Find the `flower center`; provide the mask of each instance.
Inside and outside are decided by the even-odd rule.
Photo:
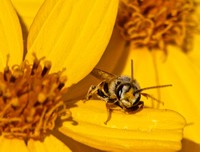
[[[0,72],[0,132],[5,136],[10,138],[14,137],[18,137],[27,139],[29,138],[40,139],[46,134],[47,130],[52,130],[54,127],[56,118],[64,114],[68,117],[70,114],[69,110],[67,110],[65,105],[61,97],[67,89],[63,88],[66,81],[65,77],[61,76],[62,72],[55,73],[49,74],[49,72],[52,64],[48,61],[44,61],[44,66],[41,65],[41,60],[43,59],[38,60],[34,54],[35,59],[33,65],[29,64],[28,61],[24,61],[21,65],[14,65],[11,70],[7,65],[3,72]]]
[[[188,24],[188,19],[187,17],[194,9],[193,3],[189,0],[177,0],[179,1],[173,0],[121,0],[117,20],[117,24],[124,39],[131,41],[137,46],[147,46],[151,48],[157,47],[155,48],[165,49],[165,45],[170,43],[175,44],[179,46],[183,45],[186,34],[186,28],[192,21]]]

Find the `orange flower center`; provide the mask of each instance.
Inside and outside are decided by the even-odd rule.
[[[42,59],[38,60],[35,55],[35,59],[33,65],[32,65],[25,61],[20,65],[14,65],[11,70],[7,65],[4,72],[0,72],[0,131],[4,136],[9,137],[18,137],[27,139],[29,138],[40,139],[46,134],[47,130],[51,130],[54,128],[57,117],[63,115],[70,116],[69,110],[67,110],[65,105],[61,97],[66,90],[63,88],[67,78],[61,76],[61,72],[49,74],[51,64],[49,61],[45,61],[43,67],[40,62]]]
[[[126,40],[131,41],[137,46],[147,46],[150,48],[155,48],[153,47],[164,49],[166,44],[175,44],[179,46],[183,45],[186,35],[186,30],[187,24],[189,27],[188,19],[187,17],[194,9],[193,3],[189,0],[121,0],[118,14],[117,23],[122,35]]]

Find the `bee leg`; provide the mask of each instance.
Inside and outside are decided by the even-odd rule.
[[[127,112],[127,108],[123,105],[121,101],[118,101],[118,103],[122,109],[123,112]]]
[[[92,87],[90,87],[86,96],[86,97],[85,101],[89,100],[92,96],[92,95],[96,93],[98,89],[99,88],[93,85],[90,86]]]
[[[142,101],[140,101],[138,105],[137,111],[138,111],[142,110],[144,106],[144,102]]]
[[[107,119],[104,123],[106,126],[107,124],[107,123],[111,118],[111,114],[112,110],[110,106],[110,103],[107,102],[106,104],[107,112],[108,114]]]
[[[142,110],[144,106],[144,102],[142,101],[140,101],[137,106],[138,107],[134,107],[128,110],[125,111],[128,112],[130,115],[130,113],[133,114],[138,112]]]
[[[108,114],[107,119],[104,123],[106,126],[107,122],[111,119],[111,114],[113,110],[117,110],[116,111],[121,109],[115,109],[116,105],[114,104],[119,101],[118,100],[112,101],[111,101],[108,99],[107,98],[106,105],[107,112]]]

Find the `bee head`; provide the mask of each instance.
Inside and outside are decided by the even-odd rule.
[[[137,92],[138,89],[140,89],[138,84],[137,83],[137,82],[134,83],[126,83],[119,85],[116,91],[117,91],[117,96],[118,98],[121,102],[126,108],[130,108],[138,104],[140,99],[140,95],[139,91],[138,93],[134,93]]]
[[[147,93],[142,93],[143,90],[145,90],[159,88],[172,86],[171,84],[167,85],[154,86],[140,89],[140,87],[136,80],[134,79],[133,74],[133,60],[131,60],[131,77],[125,76],[118,77],[115,84],[116,88],[115,93],[117,96],[118,100],[122,101],[120,103],[127,108],[130,108],[138,105],[139,104],[141,95],[146,96],[144,97],[149,97],[159,102],[161,102],[150,95],[146,94]]]

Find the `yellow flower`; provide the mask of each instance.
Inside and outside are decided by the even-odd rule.
[[[90,100],[85,103],[82,101],[77,102],[70,108],[72,112],[72,117],[75,123],[65,122],[59,130],[65,134],[78,141],[101,150],[110,151],[177,151],[181,149],[182,130],[185,125],[185,119],[179,114],[174,111],[168,110],[160,110],[156,109],[156,104],[144,98],[140,99],[145,102],[145,106],[152,107],[154,104],[154,109],[145,108],[136,114],[125,114],[124,112],[114,111],[113,110],[111,120],[105,125],[104,123],[107,117],[107,113],[105,103],[99,100]],[[124,50],[125,41],[121,37],[117,29],[115,29],[109,45],[103,56],[97,66],[99,68],[118,75],[131,75],[131,68],[130,61],[132,57],[134,60],[134,73],[136,80],[140,83],[141,87],[146,87],[156,85],[155,75],[152,71],[152,66],[150,70],[148,67],[154,64],[150,61],[151,65],[145,64],[147,61],[142,65],[147,66],[140,69],[141,64],[135,63],[141,60],[139,57],[136,61],[133,55],[134,51],[130,50]],[[76,85],[67,93],[67,97],[69,100],[79,98],[82,96],[86,95],[88,88],[92,85],[98,84],[98,82],[93,76],[89,75]],[[149,90],[148,92],[156,97],[157,90]],[[143,56],[146,58],[142,61],[148,60],[152,61],[151,56]],[[140,79],[141,74],[148,75],[148,78]],[[166,97],[161,99],[164,103],[168,102],[168,98]],[[138,50],[137,53],[143,55],[143,51]],[[168,84],[172,81],[168,81],[161,84]],[[171,87],[166,89],[169,93]],[[150,54],[147,49],[146,52]],[[147,73],[144,73],[146,69]],[[143,71],[143,73],[139,72]]]
[[[183,151],[200,151],[199,129],[200,125],[199,120],[199,111],[200,109],[198,92],[200,71],[200,53],[199,51],[200,35],[193,35],[194,36],[192,40],[193,46],[187,53],[181,48],[185,41],[182,41],[182,44],[174,43],[180,47],[169,45],[165,42],[167,52],[157,49],[162,47],[156,46],[157,50],[153,49],[149,50],[149,46],[141,48],[135,48],[135,43],[130,41],[130,48],[126,45],[126,41],[122,39],[119,29],[116,28],[114,32],[110,43],[103,56],[97,66],[97,68],[119,75],[130,75],[130,60],[133,59],[134,63],[134,77],[139,83],[141,87],[145,87],[166,84],[172,84],[174,87],[163,89],[148,90],[148,93],[164,102],[164,106],[158,105],[153,101],[142,98],[141,100],[145,102],[145,106],[155,108],[170,109],[176,111],[186,118],[187,125],[184,130],[183,146]],[[66,97],[68,100],[80,98],[87,93],[87,89],[93,84],[98,84],[98,81],[90,75],[89,75],[81,81],[70,90],[68,96]],[[114,136],[114,131],[107,126],[103,126],[94,121],[90,122],[83,120],[87,122],[89,127],[90,123],[94,123],[95,127],[101,127],[105,130],[109,128],[112,133],[108,134],[101,132],[94,135],[90,138],[84,138],[85,132],[81,137],[78,135],[73,138],[84,141],[87,144],[103,149],[101,146],[88,141],[94,139],[103,144],[105,144],[102,140],[106,138],[110,139],[112,137],[120,138],[120,136]],[[77,120],[81,120],[82,112],[75,108],[73,110],[80,114],[74,116]],[[112,144],[111,149],[115,146],[120,143],[121,140],[115,143],[113,141],[109,140],[105,142]],[[198,20],[200,15],[199,10],[200,10],[198,5],[195,13]],[[101,116],[94,118],[105,121],[106,113],[103,120]],[[72,136],[80,131],[72,130],[71,135]],[[76,104],[80,107],[84,107],[81,102]],[[191,35],[194,31],[187,30],[184,32],[189,32]],[[99,106],[95,106],[92,108],[96,109],[101,106],[96,103]],[[191,37],[180,37],[185,40]],[[114,112],[113,117],[118,118]],[[96,110],[101,114],[102,110]],[[63,130],[66,135],[68,131]],[[84,114],[89,117],[89,114],[85,113]],[[86,103],[89,107],[90,103]],[[127,125],[133,124],[131,122]],[[124,139],[129,137],[127,135]],[[98,133],[97,129],[94,130]],[[78,92],[80,96],[77,96]],[[94,100],[89,102],[95,102]],[[68,127],[66,130],[70,130]],[[122,121],[122,119],[117,121]]]
[[[199,120],[199,115],[200,105],[198,101],[199,98],[198,93],[200,70],[199,65],[200,61],[199,54],[199,44],[200,40],[199,29],[200,25],[199,18],[200,14],[199,9],[199,1],[188,1],[183,0],[179,1],[167,1],[175,4],[167,7],[167,11],[163,11],[157,7],[158,11],[162,11],[162,14],[173,13],[170,9],[173,7],[175,12],[179,12],[183,11],[181,15],[171,14],[175,18],[179,17],[179,20],[168,20],[171,18],[166,18],[162,15],[162,20],[165,20],[165,25],[169,25],[170,22],[173,22],[171,27],[163,32],[157,31],[159,28],[154,27],[153,33],[150,34],[152,40],[156,34],[156,31],[160,35],[157,41],[158,45],[162,41],[162,46],[164,44],[166,48],[165,53],[162,51],[163,47],[158,47],[162,50],[148,50],[153,48],[149,45],[151,40],[141,42],[148,42],[142,45],[146,48],[135,48],[134,45],[138,44],[137,39],[132,39],[131,44],[132,46],[126,55],[120,56],[120,58],[125,58],[124,66],[120,73],[123,74],[128,73],[130,65],[129,60],[133,58],[135,67],[135,76],[143,87],[158,84],[166,84],[170,83],[174,86],[169,89],[162,89],[149,91],[152,95],[156,96],[165,102],[163,109],[164,108],[175,110],[185,117],[187,124],[184,130],[183,151],[200,151],[200,146],[199,129],[200,125]],[[153,20],[155,25],[158,21],[152,19],[148,13],[155,14],[150,11],[155,11],[154,5],[151,5],[152,0],[145,3],[152,6],[146,14],[142,14],[144,18]],[[169,42],[169,38],[175,42],[178,47],[167,45]],[[163,2],[162,6],[164,10],[166,5],[164,1],[157,1],[157,5]],[[145,1],[141,3],[140,10],[144,9]],[[149,102],[145,105],[152,106]],[[133,33],[137,36],[139,35],[137,32]],[[164,39],[166,38],[165,32],[167,35],[168,39]],[[180,23],[180,27],[176,25]],[[178,30],[173,29],[178,27]],[[156,16],[160,14],[157,12]],[[175,31],[172,34],[171,31]],[[137,22],[142,22],[143,20]],[[190,11],[193,10],[193,13]]]
[[[55,119],[64,113],[67,118],[70,112],[66,108],[61,97],[64,91],[63,86],[67,87],[79,81],[91,71],[101,57],[110,38],[117,12],[118,0],[107,1],[97,0],[91,0],[86,2],[82,0],[77,1],[73,0],[68,1],[62,0],[46,0],[42,5],[29,30],[26,51],[26,38],[23,45],[22,32],[18,17],[14,9],[10,0],[2,0],[0,3],[0,35],[1,43],[0,47],[1,51],[0,79],[1,83],[0,88],[1,95],[0,102],[0,128],[1,134],[0,138],[1,142],[0,147],[1,151],[30,151],[34,152],[41,151],[70,151],[79,149],[76,144],[81,145],[68,139],[69,149],[61,140],[62,136],[57,129],[59,125],[55,125]],[[48,61],[42,62],[44,56]],[[21,23],[23,23],[23,16],[21,16]],[[26,27],[29,23],[25,21]],[[71,142],[74,146],[70,147]],[[87,67],[83,69],[83,65]]]
[[[191,31],[195,26],[196,21],[191,17],[191,13],[195,8],[193,1],[189,0],[170,1],[156,0],[158,1],[152,0],[148,1],[148,0],[141,1],[131,0],[121,0],[120,3],[117,21],[117,25],[123,38],[127,40],[132,42],[135,46],[148,46],[148,48],[159,48],[166,51],[166,44],[175,44],[179,46],[184,48],[184,51],[187,51],[186,45],[189,40],[184,38],[190,36],[191,36]],[[190,32],[187,30],[190,29]]]

